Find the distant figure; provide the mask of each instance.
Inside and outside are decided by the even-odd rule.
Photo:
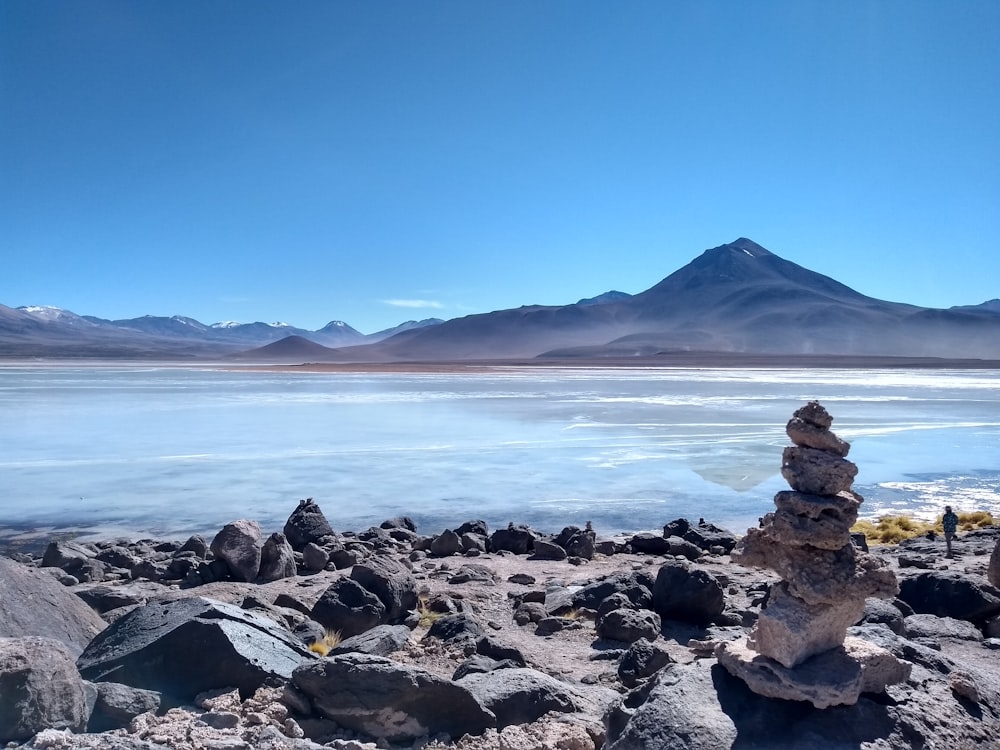
[[[945,506],[945,512],[942,518],[942,523],[946,544],[946,558],[953,558],[952,549],[952,541],[954,538],[957,530],[959,519],[957,515],[953,512],[951,506]]]

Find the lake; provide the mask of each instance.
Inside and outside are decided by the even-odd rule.
[[[144,365],[50,366],[0,364],[0,541],[24,536],[26,531],[76,529],[101,536],[120,534],[179,538],[194,532],[212,534],[225,522],[244,517],[258,519],[266,531],[279,530],[300,499],[313,496],[337,530],[360,530],[394,516],[410,515],[424,534],[483,518],[493,529],[514,520],[548,532],[591,520],[599,533],[654,529],[677,517],[703,518],[741,533],[772,508],[774,493],[787,487],[779,472],[785,424],[796,407],[818,399],[834,417],[833,430],[853,444],[849,458],[860,466],[854,489],[866,497],[862,516],[904,512],[930,519],[949,503],[960,510],[984,509],[1000,516],[1000,370],[811,370],[494,368],[472,373],[287,373]]]

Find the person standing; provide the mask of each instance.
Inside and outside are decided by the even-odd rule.
[[[952,549],[952,542],[956,534],[959,520],[957,515],[953,512],[951,506],[945,506],[945,512],[942,518],[942,523],[946,545],[946,558],[953,558]]]

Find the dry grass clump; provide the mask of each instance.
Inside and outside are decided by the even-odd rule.
[[[341,631],[335,631],[326,629],[322,638],[312,643],[308,647],[309,651],[324,657],[343,640]]]
[[[896,544],[906,539],[924,535],[930,532],[943,533],[942,521],[939,515],[934,522],[923,521],[904,515],[898,516],[882,516],[876,521],[860,520],[850,529],[854,533],[863,533],[870,544]],[[965,513],[959,513],[959,531],[968,531],[994,525],[992,514],[984,510]]]
[[[416,610],[419,617],[418,627],[429,627],[446,613],[434,610],[426,597],[420,596],[418,599],[418,605]]]

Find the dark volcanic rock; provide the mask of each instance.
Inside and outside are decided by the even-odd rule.
[[[508,551],[518,554],[527,554],[532,551],[536,535],[528,526],[510,524],[506,529],[497,529],[490,538],[490,550],[495,551]]]
[[[61,642],[48,638],[29,636],[21,638],[0,638],[0,743],[26,740],[43,729],[50,728],[82,731],[86,724],[88,712],[83,683],[75,667],[72,655]]]
[[[334,536],[334,532],[319,506],[310,498],[302,500],[286,521],[282,531],[294,550],[299,551],[309,542],[318,543],[326,537]]]
[[[213,539],[210,548],[216,558],[225,561],[234,581],[251,582],[257,578],[261,560],[262,535],[259,524],[255,520],[241,519],[224,526]]]
[[[346,639],[330,650],[327,656],[332,656],[345,653],[363,653],[378,656],[387,656],[392,653],[400,650],[409,639],[411,632],[406,625],[381,625],[354,636]]]
[[[464,734],[480,734],[496,724],[495,716],[481,705],[464,686],[420,669],[396,663],[384,658],[362,654],[344,654],[301,666],[293,672],[292,681],[296,688],[308,697],[315,710],[343,727],[392,742],[409,742],[420,737],[442,733],[457,738]]]
[[[403,564],[388,556],[375,556],[353,566],[350,577],[378,597],[386,608],[385,621],[391,624],[397,624],[404,619],[409,611],[417,608],[418,600],[416,582],[412,574]]]
[[[725,602],[723,590],[717,579],[708,572],[695,568],[682,561],[669,561],[660,568],[654,586],[652,608],[665,619],[685,621],[700,625],[710,624],[723,612]]]
[[[313,658],[304,645],[271,620],[211,599],[197,597],[172,601],[156,601],[134,610],[103,632],[89,644],[77,662],[81,675],[90,681],[109,680],[158,692],[182,700],[192,700],[199,692],[224,687],[237,687],[245,698],[273,676],[287,678],[302,661]]]
[[[106,624],[98,614],[46,572],[26,566],[4,557],[0,557],[0,637],[16,638],[29,635],[48,637],[62,642],[74,657],[78,656],[95,635],[105,628]]]
[[[95,684],[97,692],[97,698],[87,726],[87,731],[92,733],[101,732],[127,727],[136,716],[149,711],[155,711],[160,708],[162,699],[160,693],[113,682],[99,682]]]
[[[546,674],[527,668],[515,668],[466,675],[457,683],[470,691],[484,707],[495,714],[498,728],[535,721],[548,712],[572,712],[576,710],[573,695],[567,685]]]
[[[274,581],[284,578],[294,577],[297,573],[297,568],[293,549],[282,533],[272,533],[263,545],[261,552],[261,559],[257,582],[262,583]]]
[[[913,608],[914,612],[974,621],[982,621],[1000,613],[1000,591],[993,587],[976,581],[956,572],[944,571],[930,571],[901,579],[899,598]]]
[[[367,631],[386,620],[386,607],[377,596],[353,579],[341,578],[333,582],[318,599],[311,612],[310,617],[331,631],[338,631],[345,639]]]
[[[630,643],[643,639],[652,641],[659,637],[661,625],[660,617],[654,612],[646,609],[642,610],[619,608],[610,611],[599,617],[596,622],[596,632],[598,637]]]
[[[631,645],[622,657],[618,667],[618,676],[626,687],[633,688],[673,661],[669,654],[662,646],[658,645],[647,639],[639,639]]]

